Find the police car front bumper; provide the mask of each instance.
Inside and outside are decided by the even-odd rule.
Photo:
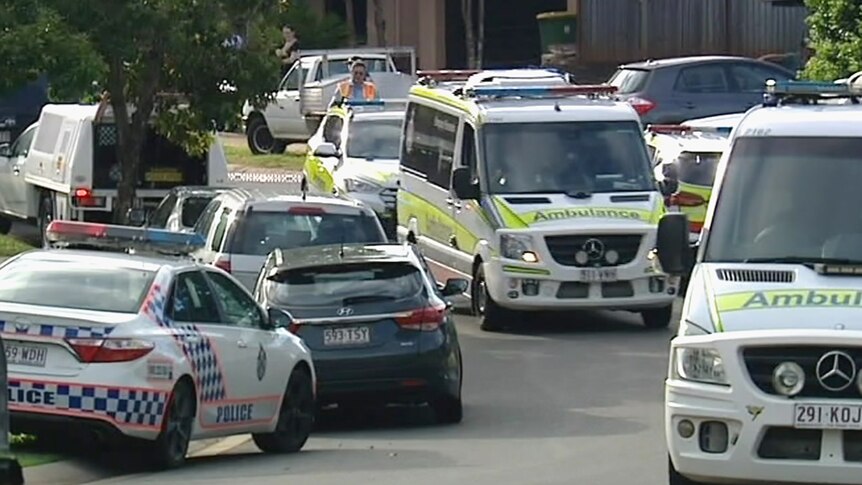
[[[764,332],[737,332],[694,337],[677,337],[672,344],[671,373],[665,387],[665,434],[671,462],[677,471],[690,479],[705,483],[734,483],[754,481],[759,483],[858,484],[862,475],[862,431],[843,431],[819,426],[803,429],[794,424],[798,405],[859,406],[859,401],[806,397],[787,398],[780,395],[767,393],[755,384],[743,356],[743,350],[750,347],[795,348],[802,346],[822,346],[826,348],[846,348],[848,340],[862,339],[862,333],[843,331],[782,331]],[[707,384],[682,379],[675,370],[677,349],[692,347],[715,349],[720,355],[728,385]],[[862,423],[852,423],[857,430]],[[783,361],[784,357],[778,356],[775,361]]]

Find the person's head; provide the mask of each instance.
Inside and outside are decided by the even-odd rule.
[[[282,33],[285,40],[290,41],[295,39],[296,37],[295,31],[293,30],[291,26],[287,25],[285,25],[282,29]]]
[[[364,82],[367,78],[367,67],[363,60],[359,59],[355,59],[351,65],[351,71],[352,81],[356,83]]]

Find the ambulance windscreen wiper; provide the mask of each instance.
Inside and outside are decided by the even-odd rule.
[[[592,193],[587,191],[581,190],[569,190],[565,192],[566,196],[577,199],[587,199],[592,197]]]
[[[781,257],[771,257],[749,258],[742,261],[745,263],[780,264],[799,264],[812,268],[816,265],[836,265],[853,266],[862,265],[862,260],[846,258],[805,257],[797,256],[785,256]]]

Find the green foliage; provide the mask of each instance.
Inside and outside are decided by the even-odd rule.
[[[285,25],[290,25],[296,33],[299,39],[301,49],[328,49],[344,47],[348,45],[350,34],[349,29],[345,21],[335,14],[327,14],[321,17],[304,2],[297,2],[290,5],[280,17],[280,24]]]
[[[862,70],[862,0],[805,0],[810,13],[808,20],[811,42],[815,55],[808,63],[805,70],[805,77],[816,80],[833,81]]]

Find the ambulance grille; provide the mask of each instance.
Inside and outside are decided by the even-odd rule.
[[[718,278],[723,281],[740,282],[775,283],[792,283],[796,277],[794,271],[776,270],[762,270],[740,269],[718,269],[717,274]]]
[[[853,347],[839,348],[824,346],[795,345],[791,346],[750,346],[742,349],[742,355],[745,367],[751,380],[762,392],[772,395],[780,395],[775,389],[772,382],[774,370],[783,362],[794,362],[802,368],[806,377],[803,389],[796,397],[801,398],[861,399],[862,393],[855,383],[856,375],[850,376],[853,382],[845,388],[837,391],[826,388],[818,379],[818,364],[823,357],[830,352],[837,351],[844,353],[852,359],[856,369],[862,368],[862,347]]]

